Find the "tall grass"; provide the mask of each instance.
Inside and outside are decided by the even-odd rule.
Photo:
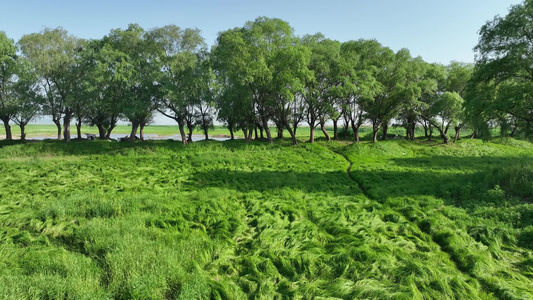
[[[462,143],[451,147],[395,141],[385,143],[348,145],[335,142],[291,146],[283,142],[271,145],[258,142],[202,142],[184,146],[177,142],[157,141],[134,144],[100,141],[73,143],[49,141],[38,143],[4,143],[0,145],[0,254],[0,299],[49,298],[84,299],[460,299],[531,298],[533,270],[531,207],[527,192],[514,192],[530,183],[530,165],[523,161],[531,155],[529,144],[510,145],[509,141],[490,144]],[[350,165],[345,156],[354,164],[350,173],[345,172]],[[504,167],[506,172],[491,171]]]

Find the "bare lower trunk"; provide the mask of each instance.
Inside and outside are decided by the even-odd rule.
[[[338,119],[334,119],[333,122],[333,132],[334,130],[333,139],[335,140],[339,140],[338,133]]]
[[[181,138],[183,144],[186,145],[188,144],[186,132],[185,134],[184,123],[184,122],[182,118],[180,117],[179,116],[176,120],[178,124],[179,129]]]
[[[142,124],[139,125],[140,133],[139,131],[140,137],[140,141],[144,141],[144,130],[145,124],[140,123]]]
[[[354,133],[354,137],[356,142],[359,143],[360,141],[359,131],[358,129],[359,125],[358,127],[352,118],[351,121],[350,121],[352,129]]]
[[[72,113],[68,111],[67,111],[64,116],[63,119],[63,137],[65,141],[70,141],[71,134],[70,129],[70,123],[72,115]]]
[[[343,126],[344,130],[343,135],[343,139],[346,140],[348,131],[349,125],[347,121],[346,120]]]
[[[387,140],[388,128],[388,124],[386,123],[384,123],[382,127],[382,133],[383,133],[382,138],[383,142],[385,140]]]
[[[243,128],[242,131],[244,136],[245,142],[248,142],[249,140],[248,136],[248,132],[246,128]]]
[[[107,130],[106,135],[105,133],[105,138],[108,139],[110,139],[110,137],[112,130],[117,126],[115,125],[111,125]]]
[[[102,124],[98,124],[95,126],[97,126],[99,134],[99,138],[103,140],[104,139],[106,139],[106,131],[103,125]]]
[[[13,139],[12,134],[11,127],[9,123],[10,119],[11,118],[2,118],[3,123],[4,121],[4,126],[6,134],[6,140],[11,140]]]
[[[314,143],[315,139],[315,129],[313,125],[310,130],[310,136],[309,143]]]
[[[233,140],[234,140],[233,124],[228,124],[228,129],[230,133],[230,139]]]
[[[132,122],[132,129],[129,137],[129,141],[131,142],[135,141],[136,136],[139,125],[138,122]]]
[[[320,127],[323,133],[326,138],[327,141],[331,141],[331,139],[329,135],[326,130],[325,125],[322,121],[320,124]]]
[[[264,116],[260,119],[262,119],[262,126],[265,131],[265,132],[267,136],[268,143],[273,143],[273,141],[270,130],[268,126],[268,121],[266,117]]]
[[[315,120],[311,120],[309,123],[310,127],[310,134],[309,143],[314,143],[315,137],[315,129],[316,125],[315,124]]]
[[[454,126],[455,134],[453,143],[457,143],[456,142],[459,138],[459,133],[462,126]]]
[[[249,128],[248,133],[248,138],[247,142],[249,142],[251,140],[253,132],[253,129],[251,128]]]
[[[77,136],[77,137],[80,141],[82,137],[81,136],[81,128],[82,124],[81,120],[78,120],[76,124]]]
[[[54,117],[53,121],[57,128],[57,134],[58,140],[61,140],[62,138],[62,127],[60,121],[60,119],[55,119]]]
[[[193,126],[189,126],[188,124],[187,128],[188,130],[187,139],[188,143],[192,143],[192,142]]]
[[[449,139],[445,133],[441,130],[439,128],[440,135],[443,140],[443,141],[445,144],[449,144],[450,143]]]
[[[379,129],[379,124],[377,123],[373,123],[373,140],[372,138],[373,143],[376,143],[377,141],[377,136]]]
[[[26,134],[25,129],[26,123],[21,122],[19,125],[21,133],[21,140],[26,140]]]
[[[205,140],[208,140],[209,139],[207,126],[204,126],[204,132]]]
[[[294,133],[290,126],[287,126],[287,129],[292,139],[293,144],[296,145],[298,144],[296,137],[295,132]]]

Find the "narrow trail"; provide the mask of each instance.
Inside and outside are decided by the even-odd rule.
[[[358,187],[367,198],[371,199],[371,198],[367,193],[360,183],[355,179],[351,176],[351,170],[353,166],[353,162],[349,160],[349,159],[345,154],[338,152],[333,149],[326,147],[324,147],[333,153],[340,156],[350,164],[346,170],[346,173],[349,179],[355,183],[356,183]]]

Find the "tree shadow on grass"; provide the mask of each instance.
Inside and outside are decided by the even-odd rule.
[[[356,184],[348,177],[346,173],[341,171],[335,172],[301,172],[289,171],[285,172],[279,171],[240,171],[219,169],[210,171],[194,173],[190,178],[187,185],[195,189],[199,189],[207,187],[214,187],[234,190],[240,192],[248,192],[255,191],[263,193],[266,192],[273,193],[288,189],[295,190],[306,193],[324,193],[339,196],[349,196],[362,194]]]
[[[469,157],[436,156],[432,157],[408,158],[393,158],[389,160],[392,164],[369,165],[355,166],[351,173],[352,178],[358,182],[367,195],[380,201],[390,197],[432,196],[444,199],[447,204],[463,207],[469,207],[486,205],[495,206],[509,205],[507,196],[521,197],[527,202],[525,198],[509,184],[515,174],[506,170],[516,168],[525,163],[526,159],[518,157]],[[520,201],[513,201],[517,204],[521,204]]]

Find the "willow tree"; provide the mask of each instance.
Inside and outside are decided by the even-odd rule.
[[[6,135],[6,140],[11,140],[12,138],[11,128],[9,123],[16,112],[16,108],[13,87],[16,81],[16,49],[13,40],[9,39],[4,32],[0,31],[0,118],[4,124]]]
[[[19,42],[22,53],[30,62],[35,69],[35,71],[41,78],[46,95],[47,102],[45,108],[58,128],[58,138],[61,139],[61,117],[63,120],[63,137],[66,141],[70,140],[70,123],[74,112],[73,105],[76,99],[73,96],[73,85],[77,83],[76,72],[73,72],[76,62],[77,55],[76,51],[79,44],[79,39],[71,35],[64,29],[59,27],[55,29],[46,28],[42,32],[24,35]]]
[[[156,28],[148,32],[147,38],[152,41],[157,48],[155,53],[158,61],[161,65],[161,75],[159,84],[162,90],[159,99],[161,105],[158,109],[164,115],[175,120],[178,124],[181,137],[183,144],[188,144],[188,139],[184,128],[187,124],[187,120],[192,112],[190,106],[190,96],[189,92],[195,88],[197,78],[193,78],[197,66],[200,62],[199,53],[205,49],[205,42],[198,29],[187,28],[183,29],[174,25],[170,25],[159,28]]]
[[[379,129],[383,127],[383,139],[386,139],[388,124],[391,119],[396,116],[399,108],[405,99],[414,97],[416,88],[410,84],[411,73],[410,63],[411,57],[407,49],[402,49],[395,53],[389,48],[381,46],[377,41],[365,41],[365,52],[360,53],[360,58],[367,66],[369,77],[376,81],[372,86],[372,92],[361,99],[361,103],[364,107],[366,120],[367,119],[372,123],[372,130],[373,142],[376,142]]]
[[[222,68],[227,77],[237,84],[247,86],[250,90],[256,113],[262,128],[266,133],[269,143],[273,142],[271,133],[268,124],[275,112],[274,108],[278,105],[277,101],[289,102],[293,100],[295,93],[302,89],[302,78],[307,69],[306,58],[309,53],[297,45],[297,41],[292,28],[289,24],[279,19],[272,19],[264,17],[260,17],[252,22],[248,22],[241,28],[236,28],[219,34],[215,48],[219,69]]]
[[[337,65],[340,59],[341,42],[336,41],[325,38],[322,34],[316,34],[314,35],[307,35],[302,38],[303,44],[310,49],[311,54],[308,66],[311,74],[306,79],[304,92],[301,94],[305,101],[306,107],[307,122],[310,128],[310,135],[309,142],[314,143],[315,128],[319,125],[326,139],[331,140],[325,129],[325,122],[334,112],[334,105],[332,89],[337,85]]]
[[[38,75],[33,72],[33,70],[28,61],[21,57],[17,58],[17,65],[16,72],[17,80],[13,87],[13,96],[15,109],[15,113],[13,117],[13,122],[19,126],[21,134],[21,140],[25,140],[26,136],[25,128],[27,124],[42,113],[42,107],[45,99],[40,91],[39,80]]]
[[[533,121],[533,73],[533,1],[527,0],[520,4],[512,6],[506,16],[497,16],[482,26],[479,32],[479,42],[475,48],[476,54],[476,63],[472,83],[481,87],[472,87],[471,90],[490,88],[498,94],[494,97],[481,98],[470,92],[466,100],[469,107],[484,106],[487,110],[479,111],[477,115],[484,115],[485,125],[491,118],[500,119],[504,125],[514,119],[528,127]]]

